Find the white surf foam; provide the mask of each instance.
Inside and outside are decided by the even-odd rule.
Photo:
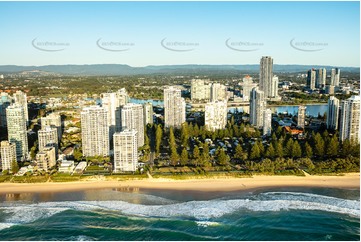
[[[213,218],[218,218],[228,214],[243,210],[256,211],[306,210],[313,210],[344,214],[356,217],[360,217],[360,202],[355,200],[350,200],[306,193],[274,192],[268,192],[251,197],[248,199],[215,200],[203,201],[193,201],[161,205],[149,205],[137,204],[121,201],[86,201],[48,202],[33,204],[21,204],[17,203],[10,206],[0,207],[4,212],[9,214],[9,217],[4,221],[6,225],[0,226],[0,230],[12,226],[11,224],[17,224],[28,223],[42,218],[46,218],[63,211],[71,209],[83,211],[106,210],[117,211],[126,215],[150,217],[160,217],[167,218],[176,217],[191,218],[199,221],[201,226],[205,225],[209,226],[208,222]]]

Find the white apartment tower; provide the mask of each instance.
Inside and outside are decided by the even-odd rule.
[[[308,71],[307,76],[307,86],[310,90],[314,90],[316,87],[316,71],[313,69],[312,69]]]
[[[25,111],[22,105],[17,104],[13,104],[6,109],[7,126],[8,134],[8,141],[16,144],[16,150],[17,160],[26,160],[28,153],[28,139],[27,135],[26,122]]]
[[[111,139],[114,133],[121,130],[121,107],[128,103],[129,101],[129,96],[125,88],[121,88],[123,89],[119,89],[117,92],[109,93],[105,93],[101,94],[102,100],[102,106],[106,111],[107,109],[108,116],[109,134],[109,138]]]
[[[339,86],[340,78],[340,69],[338,68],[335,68],[331,69],[331,85],[337,87]]]
[[[58,140],[57,129],[50,126],[41,127],[43,128],[38,131],[38,142],[39,150],[40,152],[44,150],[46,147],[47,146],[53,146],[57,153],[58,147]]]
[[[37,153],[36,157],[36,161],[38,168],[38,169],[42,170],[47,171],[52,167],[56,165],[56,154],[55,147],[45,147],[41,152]]]
[[[182,123],[184,123],[186,119],[186,112],[185,114],[186,105],[184,100],[181,96],[181,91],[180,89],[173,86],[169,86],[164,89],[164,109],[165,123],[165,127],[171,127],[171,126],[175,127],[180,128]]]
[[[257,84],[253,82],[252,77],[251,77],[247,75],[243,79],[242,88],[243,86],[242,97],[243,101],[249,101],[250,97],[250,94],[253,88],[257,86]]]
[[[138,155],[137,151],[138,147],[137,140],[137,131],[127,129],[120,132],[116,132],[113,137],[114,147],[114,173],[123,172],[132,172],[136,171],[138,164]]]
[[[260,75],[259,90],[264,92],[264,96],[265,98],[272,97],[272,91],[273,65],[273,61],[272,57],[268,56],[265,56],[261,58],[260,65]]]
[[[81,118],[82,140],[82,148],[84,156],[105,156],[109,155],[109,135],[108,116],[108,112],[104,108],[97,106],[84,107],[81,113]]]
[[[227,102],[225,101],[216,101],[214,102],[210,102],[205,105],[205,125],[206,129],[210,131],[214,131],[218,129],[223,129],[226,127],[227,121]]]
[[[1,141],[0,146],[0,150],[1,160],[2,170],[4,171],[6,170],[11,171],[12,167],[12,162],[15,161],[16,161],[16,147],[15,143],[11,143],[7,141]]]
[[[318,88],[325,88],[326,84],[326,70],[325,68],[321,68],[317,70],[316,75],[315,87]]]
[[[144,125],[146,126],[148,124],[153,124],[153,107],[152,103],[148,102],[149,103],[144,103],[143,106]]]
[[[11,105],[12,101],[11,96],[4,92],[1,92],[0,99],[0,127],[6,128],[5,127],[7,126],[6,117],[6,108]]]
[[[265,135],[270,136],[271,135],[272,127],[272,113],[271,109],[266,109],[265,111],[264,109],[263,118],[263,135]]]
[[[199,101],[208,102],[210,99],[210,92],[211,84],[206,83],[209,82],[209,79],[206,80],[202,79],[192,79],[191,82],[191,97],[192,101]]]
[[[212,83],[210,91],[210,100],[211,102],[218,101],[222,101],[226,100],[227,102],[227,90],[226,86],[219,83]]]
[[[304,128],[305,124],[306,108],[306,106],[302,105],[298,107],[298,117],[297,126],[303,128]]]
[[[41,120],[41,127],[44,128],[44,127],[49,126],[57,129],[58,139],[59,143],[60,142],[62,135],[62,127],[61,116],[57,113],[52,113],[46,116],[47,117],[42,117]]]
[[[140,147],[144,145],[144,130],[145,126],[144,123],[143,106],[140,104],[129,103],[125,105],[124,105],[121,110],[121,116],[122,130],[129,129],[127,130],[131,130],[133,129],[137,131],[137,141],[138,147]]]
[[[278,86],[279,80],[278,76],[275,75],[272,77],[271,88],[270,92],[269,97],[273,98],[277,98],[278,96]]]
[[[13,95],[13,96],[15,103],[20,105],[24,108],[24,112],[26,120],[27,123],[29,121],[28,112],[27,97],[26,93],[25,93],[21,91],[16,91]]]
[[[266,105],[264,92],[259,90],[259,87],[254,87],[251,92],[250,103],[250,123],[258,128],[262,128],[263,124],[263,116]]]
[[[327,129],[337,130],[338,128],[339,112],[340,104],[339,99],[333,96],[331,96],[328,101],[327,118]]]
[[[340,119],[340,125],[339,129],[340,135],[340,140],[343,141],[347,139],[354,141],[358,143],[360,142],[360,132],[359,128],[360,116],[360,96],[351,96],[350,98],[341,102]]]

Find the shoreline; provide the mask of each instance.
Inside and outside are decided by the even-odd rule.
[[[153,189],[187,191],[216,192],[241,191],[273,187],[281,188],[294,187],[337,188],[346,189],[360,189],[360,173],[348,173],[341,176],[321,176],[317,175],[313,176],[267,176],[257,175],[247,178],[212,178],[180,180],[176,180],[161,178],[156,178],[136,180],[122,180],[92,181],[63,182],[33,183],[0,183],[0,194],[19,193],[36,193],[59,192],[65,192],[91,190],[98,189],[108,189],[112,188],[126,190]]]

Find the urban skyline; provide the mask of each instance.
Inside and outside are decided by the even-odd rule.
[[[89,2],[70,3],[66,2],[0,2],[0,20],[6,35],[0,41],[0,50],[4,60],[0,65],[38,65],[119,63],[134,66],[190,64],[243,64],[258,63],[258,56],[274,56],[277,60],[276,64],[307,64],[311,58],[314,65],[347,66],[359,67],[360,58],[359,33],[359,2],[264,2],[260,4],[256,2],[109,2],[105,3]],[[264,20],[264,16],[268,16],[266,26]],[[307,19],[302,9],[307,10]],[[99,17],[94,19],[94,12]],[[21,60],[16,56],[23,56]]]

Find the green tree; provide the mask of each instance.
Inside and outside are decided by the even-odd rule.
[[[314,154],[318,156],[323,156],[324,154],[325,146],[324,141],[320,134],[318,132],[314,137]]]
[[[261,154],[260,155],[260,150],[258,145],[257,142],[255,142],[251,149],[249,157],[251,160],[258,159],[260,158]]]
[[[156,156],[158,156],[160,152],[160,147],[162,140],[163,131],[162,130],[161,125],[158,125],[156,129]]]
[[[186,149],[187,148],[183,148],[181,155],[180,161],[182,166],[185,166],[188,162],[189,161],[188,152]]]
[[[186,147],[188,146],[189,132],[189,127],[187,122],[186,122],[182,124],[181,133],[181,137],[182,145]]]
[[[284,151],[285,155],[289,157],[292,157],[292,153],[293,145],[294,143],[292,138],[289,138],[286,144]]]
[[[337,156],[338,152],[339,143],[337,138],[336,135],[333,135],[333,136],[329,141],[327,145],[326,154],[327,155],[333,157],[333,156]]]
[[[343,157],[347,157],[351,155],[352,148],[350,140],[347,139],[343,141],[341,147],[341,153]]]
[[[302,156],[302,152],[301,147],[298,142],[299,141],[295,141],[293,142],[292,153],[292,157],[297,158],[298,158]]]
[[[284,156],[283,148],[282,143],[282,141],[277,141],[275,147],[275,156],[281,158]]]
[[[271,159],[275,157],[275,150],[272,143],[271,143],[267,149],[265,155],[266,157],[271,158]]]
[[[306,141],[304,149],[304,156],[307,158],[312,158],[313,154],[312,148]]]
[[[11,164],[11,170],[12,174],[14,174],[18,172],[19,170],[19,166],[17,161],[15,160],[13,160]]]
[[[241,160],[243,159],[243,153],[244,153],[241,145],[239,144],[238,144],[235,149],[235,153],[233,157],[234,159]]]
[[[224,166],[230,165],[229,164],[230,158],[225,152],[223,149],[224,148],[219,148],[217,154],[216,158],[219,164],[219,165]]]

